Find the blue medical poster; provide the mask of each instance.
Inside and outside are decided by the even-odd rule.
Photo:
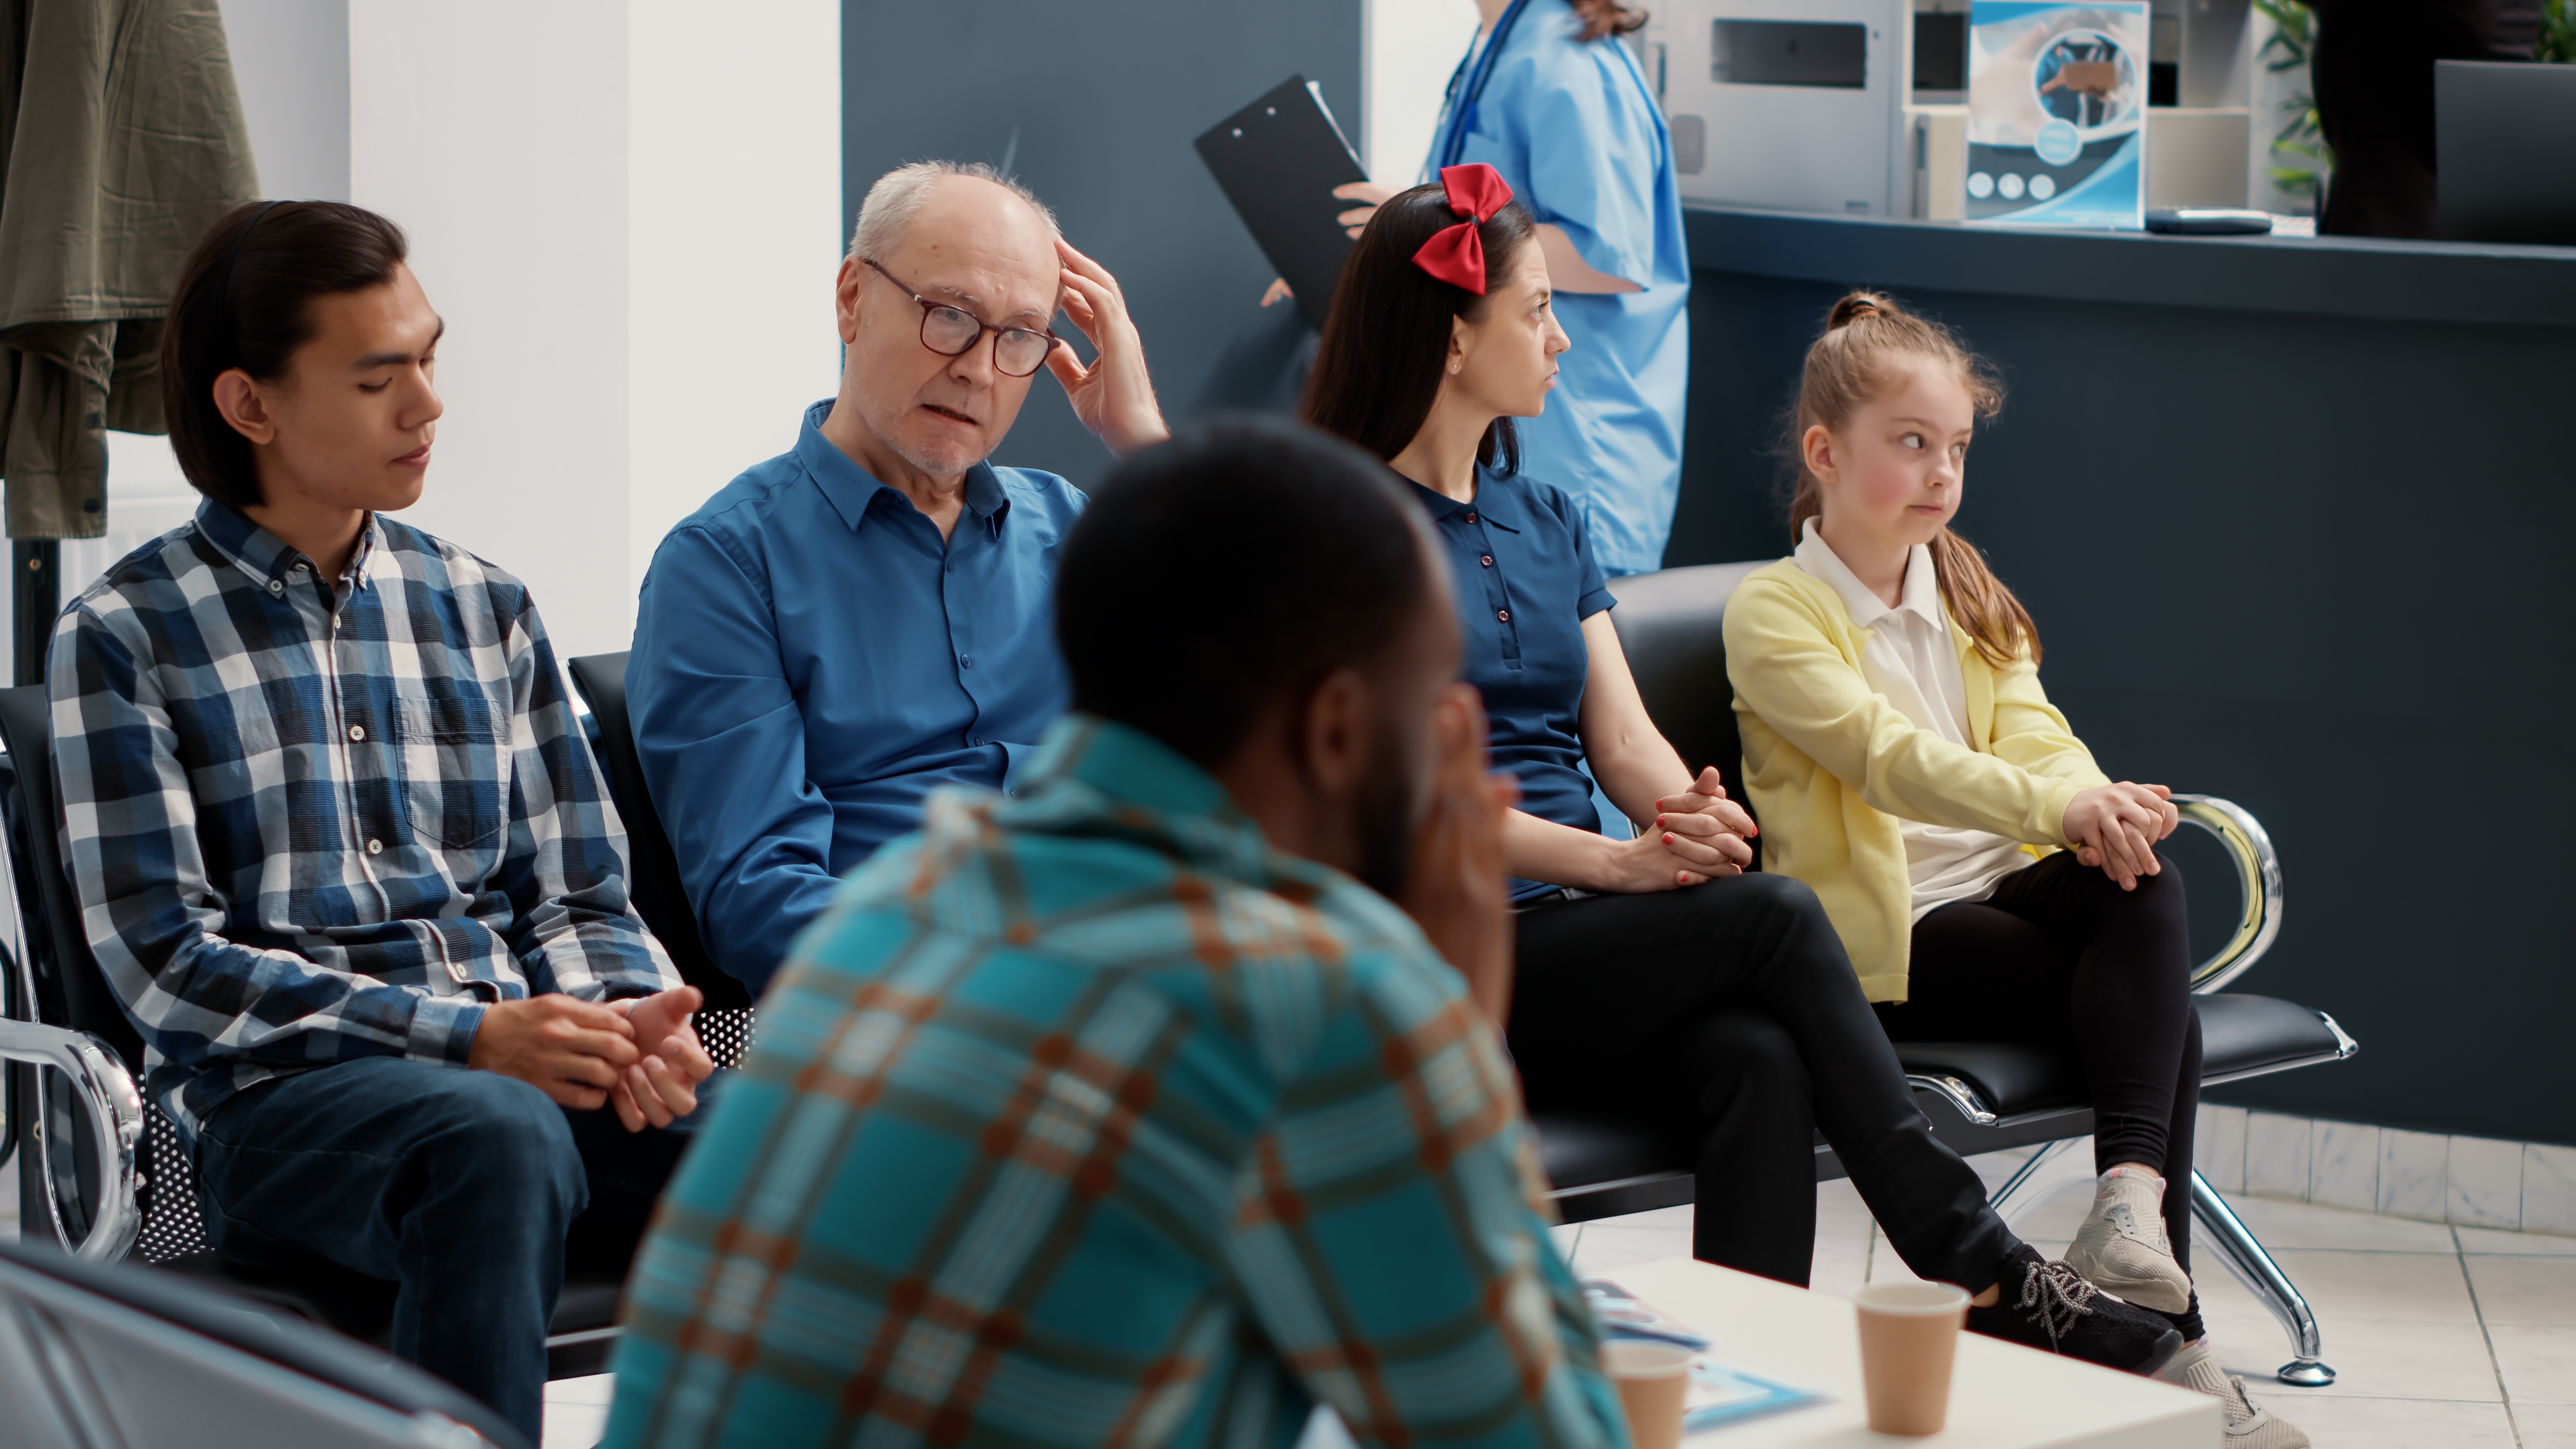
[[[2148,0],[2096,0],[2081,5],[2046,0],[1974,0],[1970,11],[1968,156],[1964,215],[1969,221],[2135,230],[2143,227],[2149,27]]]

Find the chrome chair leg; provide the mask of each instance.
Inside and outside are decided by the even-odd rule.
[[[2092,1178],[2091,1136],[2044,1143],[1990,1194],[1990,1204],[2007,1226],[2016,1228],[2020,1220],[2069,1182]]]
[[[2199,1172],[2193,1171],[2191,1183],[2193,1219],[2200,1229],[2200,1250],[2217,1256],[2232,1275],[2263,1302],[2291,1339],[2296,1357],[2276,1372],[2280,1381],[2297,1386],[2320,1387],[2336,1382],[2336,1371],[2321,1360],[2321,1334],[2311,1307],[2256,1238]]]

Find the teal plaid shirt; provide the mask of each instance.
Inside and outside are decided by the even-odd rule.
[[[893,842],[848,880],[762,1001],[758,1042],[674,1181],[630,1284],[608,1445],[1214,1446],[1273,1449],[1293,1443],[1316,1401],[1334,1406],[1362,1444],[1626,1449],[1581,1293],[1551,1242],[1533,1142],[1498,1038],[1407,916],[1342,874],[1274,851],[1214,779],[1138,732],[1074,715],[1052,728],[1019,798],[959,789],[933,794],[922,832]]]

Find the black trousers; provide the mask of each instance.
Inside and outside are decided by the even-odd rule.
[[[1695,1257],[1804,1287],[1811,1271],[1815,1218],[1813,1135],[1820,1127],[1901,1258],[1920,1276],[1980,1291],[1999,1280],[2004,1260],[2019,1244],[1992,1211],[1976,1172],[1932,1134],[1834,931],[1811,890],[1790,878],[1760,872],[1653,895],[1606,895],[1533,907],[1518,916],[1518,969],[1508,1037],[1532,1110],[1633,1110],[1652,1103],[1696,1143]]]
[[[2170,860],[2128,892],[2063,850],[2011,875],[1983,902],[1947,904],[1914,926],[1907,1003],[1875,1008],[1893,1041],[2022,1040],[2075,1046],[2096,1116],[2096,1171],[2124,1162],[2141,1162],[2165,1175],[2164,1218],[2177,1261],[2189,1271],[2190,1175],[2203,1043],[2189,992],[2190,960],[2183,876]]]

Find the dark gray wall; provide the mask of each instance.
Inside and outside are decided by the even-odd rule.
[[[1088,0],[964,0],[935,4],[852,3],[844,6],[845,211],[851,219],[873,178],[901,162],[933,156],[1005,164],[1055,209],[1069,240],[1117,275],[1142,335],[1166,415],[1174,420],[1214,406],[1288,406],[1296,357],[1310,336],[1291,305],[1262,310],[1257,302],[1274,275],[1190,146],[1198,133],[1295,72],[1317,82],[1355,145],[1360,125],[1360,0]],[[1074,419],[1059,387],[1043,376],[995,461],[1054,470],[1086,485],[1109,467],[1108,454]]]
[[[2576,524],[2576,327],[2565,319],[2576,250],[2540,300],[2405,306],[2416,318],[2190,306],[2187,277],[2173,291],[2051,283],[2024,267],[1938,266],[1903,236],[1822,266],[1795,236],[1750,248],[1744,236],[1705,239],[1725,269],[1698,272],[1693,300],[1694,364],[1685,482],[1668,564],[1774,557],[1786,550],[1775,468],[1763,453],[1816,327],[1847,284],[1891,284],[2004,367],[2011,393],[2002,420],[1975,444],[1961,524],[2031,608],[2043,631],[2048,689],[2112,774],[2236,799],[2264,820],[2284,860],[2288,902],[2279,947],[2238,987],[2330,1010],[2363,1045],[2357,1059],[2225,1089],[2225,1101],[2438,1131],[2576,1143],[2563,1034],[2576,1018],[2576,961],[2566,924],[2576,800],[2567,753],[2576,700],[2563,624]],[[2186,865],[2201,915],[2232,909],[2233,887],[2209,853]],[[2391,262],[2369,286],[2394,294],[2428,281]],[[2460,320],[2474,312],[2547,321]]]

